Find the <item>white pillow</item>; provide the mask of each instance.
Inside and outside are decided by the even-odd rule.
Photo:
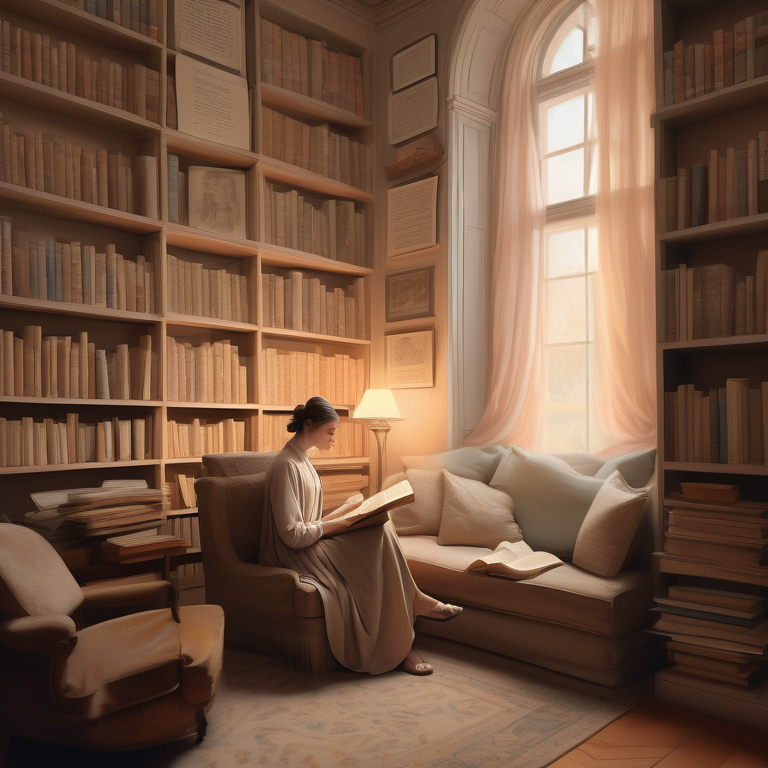
[[[595,497],[579,530],[573,553],[573,564],[583,569],[601,576],[614,577],[620,572],[643,517],[643,509],[649,494],[643,489],[633,489],[627,483],[617,469],[607,479]]]
[[[400,457],[405,469],[446,469],[454,475],[487,483],[491,480],[505,450],[504,446],[495,445],[479,447],[469,446],[441,453],[421,456],[408,456]]]
[[[522,532],[515,521],[513,502],[509,495],[482,482],[456,476],[443,469],[444,479],[444,492],[443,507],[438,539],[438,545],[478,546],[493,549],[502,541],[514,542],[522,540]]]
[[[439,532],[443,503],[443,492],[444,482],[442,470],[408,469],[405,474],[414,491],[415,500],[410,504],[392,509],[389,514],[397,532],[401,535],[426,535],[437,536]]]

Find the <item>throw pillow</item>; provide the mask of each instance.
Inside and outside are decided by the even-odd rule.
[[[509,446],[490,484],[510,495],[514,501],[515,518],[522,531],[524,539],[532,549],[546,551],[563,558],[571,559],[579,530],[593,500],[603,484],[603,480],[581,475],[563,462],[541,455],[528,452],[516,446]]]
[[[443,469],[444,481],[444,499],[438,539],[438,545],[478,546],[493,549],[502,541],[514,542],[522,540],[522,532],[515,521],[513,503],[509,495],[503,491],[492,488],[482,482],[456,476]]]
[[[502,445],[478,447],[465,447],[454,450],[436,454],[420,456],[410,456],[400,457],[405,469],[428,469],[435,470],[446,469],[454,475],[487,483],[491,480],[505,449]]]
[[[656,448],[646,450],[610,459],[594,474],[594,478],[605,479],[618,470],[628,485],[633,488],[642,488],[648,485],[655,470],[656,458]]]
[[[606,577],[614,577],[620,572],[643,517],[643,508],[648,497],[647,491],[631,488],[617,469],[607,479],[595,497],[579,530],[573,553],[573,564],[587,571]]]
[[[414,491],[415,500],[410,504],[395,508],[390,511],[390,517],[399,535],[426,535],[437,536],[439,532],[443,502],[443,489],[444,483],[442,470],[408,469],[405,474]]]
[[[551,455],[562,460],[582,475],[594,477],[600,468],[605,464],[605,460],[592,454],[580,452],[568,453],[553,454]]]

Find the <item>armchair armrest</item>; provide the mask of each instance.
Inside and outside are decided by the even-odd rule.
[[[156,579],[153,573],[140,576],[111,579],[90,583],[82,587],[84,597],[83,608],[97,608],[131,606],[151,603],[164,596],[163,604],[168,604],[171,585],[168,581]]]
[[[10,649],[23,653],[35,655],[48,655],[53,648],[61,641],[76,641],[76,626],[73,619],[65,615],[45,615],[41,616],[24,616],[0,622],[0,641]]]

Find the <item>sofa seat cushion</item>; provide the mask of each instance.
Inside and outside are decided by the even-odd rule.
[[[217,605],[194,605],[179,608],[180,622],[178,628],[181,650],[183,683],[182,690],[184,698],[188,703],[199,704],[206,702],[214,695],[221,674],[224,634],[224,616],[222,608]]]
[[[617,637],[646,625],[648,621],[647,609],[652,605],[652,574],[639,571],[626,571],[613,578],[599,577],[566,563],[528,580],[514,581],[476,572],[464,573],[464,569],[476,558],[491,553],[489,549],[474,547],[440,547],[433,536],[401,537],[400,542],[418,587],[428,593],[461,605],[484,608],[576,628],[604,636]]]
[[[124,616],[80,630],[77,635],[78,641],[69,655],[57,654],[57,701],[64,714],[88,721],[95,720],[115,712],[164,695],[176,689],[179,685],[180,645],[178,628],[169,608]]]

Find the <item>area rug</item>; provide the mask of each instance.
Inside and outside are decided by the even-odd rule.
[[[77,750],[43,748],[24,743],[11,746],[10,768],[74,766],[80,768],[140,766],[144,768],[231,768],[242,765],[287,768],[542,768],[653,694],[651,678],[613,690],[432,636],[418,642],[420,653],[436,668],[433,675],[419,678],[397,671],[374,677],[339,671],[316,677],[289,670],[276,659],[239,647],[226,648],[223,675],[204,742],[196,747],[186,743],[133,753],[95,755]]]

